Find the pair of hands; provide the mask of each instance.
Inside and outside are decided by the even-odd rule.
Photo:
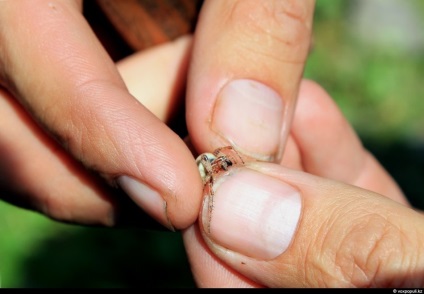
[[[93,33],[82,15],[80,1],[22,1],[0,2],[0,80],[5,89],[0,92],[1,168],[2,199],[37,210],[55,219],[86,224],[116,225],[128,214],[126,198],[115,187],[119,186],[136,203],[161,224],[182,231],[193,273],[199,286],[267,286],[271,287],[330,286],[422,286],[424,270],[422,256],[424,217],[409,207],[404,196],[390,176],[362,146],[354,132],[331,99],[318,85],[301,79],[309,47],[314,1],[238,1],[205,1],[194,38],[188,37],[138,53],[116,64],[110,58]],[[192,154],[183,140],[164,124],[178,103],[176,96],[187,85],[186,117],[191,143],[198,154],[231,144],[244,156],[260,160],[232,170],[231,175],[219,179],[215,186],[213,216],[209,218],[206,212],[196,224],[202,204],[202,185]],[[296,114],[292,115],[297,98]]]

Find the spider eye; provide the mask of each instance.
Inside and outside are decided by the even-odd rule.
[[[225,161],[228,167],[233,165],[233,162],[227,158],[226,157]]]
[[[203,160],[211,163],[212,162],[217,158],[212,154],[208,153],[207,153],[205,154],[204,154],[202,158]]]

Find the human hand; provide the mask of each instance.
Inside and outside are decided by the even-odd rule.
[[[7,157],[2,158],[2,199],[40,211],[55,219],[86,224],[114,225],[122,217],[128,217],[126,197],[113,188],[119,185],[133,200],[158,221],[169,228],[183,229],[196,221],[202,187],[192,155],[182,140],[159,119],[166,110],[175,106],[174,91],[184,87],[184,70],[187,45],[176,46],[163,56],[151,54],[148,68],[161,69],[142,76],[146,79],[138,81],[138,90],[132,91],[128,83],[134,83],[134,76],[124,74],[132,63],[120,62],[122,79],[116,67],[81,14],[81,1],[24,1],[4,1],[0,3],[1,24],[0,81],[4,88],[1,93],[4,113],[0,127],[3,134],[2,147]],[[253,157],[275,159],[281,156],[301,75],[309,46],[313,1],[262,2],[258,10],[256,1],[206,1],[200,17],[188,87],[187,118],[196,151],[208,150],[226,140],[239,141],[231,131],[221,129],[219,118],[238,106],[216,107],[211,130],[207,124],[218,90],[231,79],[240,80],[220,93],[231,94],[234,85],[250,88],[252,97],[258,93],[257,82],[250,83],[245,80],[270,81],[269,88],[261,86],[264,99],[273,100],[277,110],[269,110],[269,116],[258,117],[251,127],[260,132],[262,128],[253,126],[265,117],[279,125],[262,139],[273,147],[262,149],[243,141],[237,147]],[[224,137],[213,141],[201,141],[210,132],[217,132]],[[229,99],[219,98],[217,104],[228,103]],[[156,97],[152,104],[148,105],[152,92]],[[258,76],[257,72],[266,72],[268,76]],[[251,108],[262,104],[252,101]],[[284,80],[288,83],[281,87],[280,80]],[[284,114],[285,120],[280,120],[280,114]],[[175,49],[176,55],[168,54]],[[249,63],[241,67],[240,62]]]
[[[140,100],[147,105],[141,104],[130,94],[115,65],[93,32],[81,13],[81,1],[0,1],[0,84],[5,87],[0,92],[1,162],[0,166],[2,198],[16,204],[39,211],[55,219],[86,224],[113,225],[125,218],[135,217],[145,225],[148,219],[143,217],[141,210],[127,210],[132,202],[117,189],[111,188],[119,185],[146,211],[166,227],[184,228],[195,221],[200,204],[201,184],[196,167],[191,153],[182,140],[155,115],[164,116],[166,111],[159,114],[147,101],[155,94],[155,103],[168,110],[175,102],[176,92],[183,88],[187,49],[188,39],[167,48],[149,51],[144,64],[149,72],[147,78],[138,82],[144,89]],[[122,75],[126,75],[127,61],[120,63]]]
[[[424,244],[423,236],[424,216],[410,207],[397,185],[371,154],[364,149],[355,133],[329,96],[318,85],[305,80],[301,87],[298,104],[282,165],[260,162],[247,162],[245,166],[233,167],[229,173],[215,180],[212,212],[209,216],[208,197],[198,225],[192,226],[184,232],[184,240],[195,278],[199,286],[208,287],[417,287],[424,285],[424,261],[421,254]]]
[[[277,1],[245,1],[206,1],[203,5],[196,31],[187,89],[187,124],[192,144],[199,153],[208,152],[222,146],[231,145],[244,155],[255,159],[280,162],[288,134],[300,83],[310,46],[314,0],[300,1],[295,0]],[[216,15],[222,16],[220,20],[216,21]]]

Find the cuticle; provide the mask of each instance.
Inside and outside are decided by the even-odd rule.
[[[171,219],[169,218],[167,202],[166,200],[162,200],[164,201],[164,210],[166,218],[167,224],[167,228],[173,232],[175,232],[176,231],[173,225],[172,224]]]

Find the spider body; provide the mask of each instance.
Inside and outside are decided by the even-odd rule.
[[[229,169],[234,166],[243,165],[244,162],[240,155],[236,152],[232,146],[225,147],[219,148],[212,153],[204,153],[198,156],[196,160],[198,167],[204,186],[204,195],[208,201],[209,225],[214,206],[213,205],[213,195],[214,197],[213,185],[217,177],[226,173],[228,173]],[[208,227],[208,231],[210,232],[210,227]]]

